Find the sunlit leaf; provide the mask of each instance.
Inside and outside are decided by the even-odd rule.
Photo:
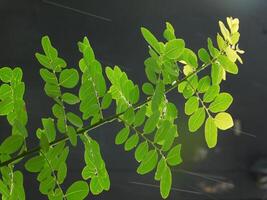
[[[205,139],[207,144],[209,148],[212,148],[216,146],[217,142],[217,129],[214,119],[212,117],[208,117],[205,123]]]
[[[234,123],[233,124],[233,120],[230,114],[225,112],[220,112],[222,113],[218,113],[215,117],[215,123],[218,128],[222,130],[226,130],[232,127],[233,127]]]
[[[205,109],[203,108],[199,108],[194,114],[190,116],[188,123],[189,130],[190,132],[194,132],[198,130],[202,125],[204,123],[205,117],[206,116]]]

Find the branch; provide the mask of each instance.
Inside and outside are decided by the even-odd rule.
[[[84,133],[85,132],[92,130],[107,123],[110,123],[117,119],[120,116],[124,114],[127,110],[120,113],[111,116],[101,120],[93,125],[89,125],[77,130],[77,134],[79,135]],[[0,163],[0,168],[1,168],[10,164],[18,160],[23,158],[34,154],[39,152],[41,149],[40,145],[36,147],[22,153],[6,161]],[[184,77],[181,79],[176,81],[170,88],[166,90],[165,94],[166,94],[177,88],[178,85],[192,76],[200,72],[210,65],[211,65],[214,60],[214,59],[209,62],[203,65],[195,71],[189,75]],[[66,141],[70,140],[69,139],[67,135],[57,139],[49,144],[50,148],[51,147],[59,143]],[[151,98],[149,98],[144,101],[132,107],[135,109],[135,110],[142,106],[151,101]]]

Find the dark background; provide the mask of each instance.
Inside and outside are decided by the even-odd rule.
[[[266,118],[267,106],[267,90],[265,86],[267,82],[267,0],[261,0],[150,0],[136,0],[132,1],[122,0],[105,1],[101,0],[62,0],[44,1],[38,0],[0,0],[0,66],[22,66],[24,73],[24,79],[26,83],[26,100],[29,119],[28,127],[29,133],[29,147],[33,147],[37,142],[35,138],[35,130],[41,126],[41,117],[49,117],[52,101],[43,94],[43,83],[39,75],[40,66],[34,57],[34,53],[41,50],[40,45],[40,40],[43,35],[49,35],[53,43],[59,50],[59,54],[67,61],[68,65],[78,68],[77,64],[81,56],[78,51],[76,43],[84,36],[88,36],[98,59],[105,65],[119,65],[135,83],[142,84],[145,80],[143,60],[147,57],[147,46],[140,34],[140,26],[144,26],[150,29],[160,39],[167,20],[175,27],[177,36],[185,39],[187,46],[196,51],[202,47],[206,47],[206,41],[207,37],[215,38],[218,31],[218,20],[224,20],[228,16],[238,17],[240,21],[240,28],[241,36],[240,47],[247,52],[243,57],[244,64],[240,66],[240,74],[236,76],[228,76],[227,82],[223,83],[223,90],[228,91],[234,96],[234,102],[230,109],[235,119],[240,121],[243,133],[239,136],[232,130],[220,134],[217,148],[209,151],[204,143],[203,130],[196,134],[190,134],[186,131],[185,118],[181,115],[180,129],[181,140],[183,144],[183,155],[185,162],[173,171],[173,190],[169,199],[265,199],[265,190],[260,188],[259,182],[255,174],[251,172],[251,168],[258,160],[265,159],[267,150],[267,122]],[[124,152],[123,148],[114,145],[115,132],[120,128],[120,124],[115,123],[100,128],[89,133],[99,141],[111,178],[111,190],[99,196],[94,197],[90,196],[86,199],[132,199],[149,200],[160,199],[159,191],[152,175],[138,176],[135,172],[137,165],[132,153]],[[80,173],[83,163],[82,145],[78,145],[71,153],[68,161],[69,165],[68,177],[65,188],[73,181],[81,178]],[[38,192],[38,183],[33,175],[25,172],[25,186],[27,193],[27,199],[46,199]],[[0,136],[1,140],[10,133],[5,119],[0,118]],[[182,114],[184,100],[172,93],[170,98],[178,107]],[[101,18],[91,15],[93,14],[106,18]]]

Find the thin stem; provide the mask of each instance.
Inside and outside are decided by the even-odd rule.
[[[59,189],[60,189],[63,194],[63,199],[66,200],[67,200],[65,196],[64,197],[64,192],[61,187],[59,183],[56,175],[54,171],[55,171],[52,166],[50,162],[47,158],[45,154],[41,151],[39,152],[42,154],[46,161],[48,165],[52,172],[54,178]]]
[[[128,126],[139,135],[146,141],[152,145],[150,146],[153,146],[159,153],[164,160],[166,159],[165,156],[160,148],[157,146],[156,145],[154,142],[145,136],[144,137],[144,133],[139,130],[135,127],[125,121],[120,117],[117,118],[119,119]]]
[[[126,110],[122,112],[111,116],[101,120],[95,124],[86,126],[78,130],[77,129],[77,134],[83,134],[84,132],[92,130],[107,123],[110,123],[117,119],[120,116],[124,114],[127,110]],[[37,146],[22,153],[8,160],[1,163],[0,164],[0,168],[14,162],[18,160],[36,153],[40,151],[41,150],[41,146]],[[165,95],[172,91],[172,90],[176,89],[178,85],[182,82],[186,80],[195,74],[199,73],[200,72],[210,65],[211,65],[212,61],[203,65],[195,71],[189,75],[184,77],[181,79],[176,81],[170,88],[166,90]],[[53,146],[62,142],[69,140],[68,136],[66,135],[62,137],[61,137],[52,142],[50,142],[49,146]],[[144,101],[132,107],[135,109],[135,110],[142,106],[151,101],[151,98],[149,98]]]

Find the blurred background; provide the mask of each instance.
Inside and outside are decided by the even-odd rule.
[[[166,21],[170,22],[176,30],[176,36],[184,39],[187,46],[196,52],[199,48],[207,46],[206,41],[207,37],[215,38],[218,31],[218,20],[225,21],[227,16],[232,16],[240,19],[240,31],[241,35],[240,48],[246,51],[243,57],[244,64],[240,66],[240,72],[238,76],[228,76],[228,81],[223,84],[223,90],[231,93],[234,98],[234,102],[230,109],[236,123],[235,128],[220,134],[216,149],[208,150],[205,143],[202,130],[195,134],[190,134],[187,130],[187,117],[183,116],[183,110],[184,100],[174,93],[170,94],[169,99],[179,107],[180,118],[179,129],[180,136],[179,140],[183,145],[182,151],[184,163],[173,170],[173,187],[169,199],[191,200],[214,199],[267,199],[267,86],[267,0],[203,0],[199,1],[191,0],[137,0],[131,1],[115,0],[111,1],[95,0],[0,0],[0,66],[19,66],[23,68],[26,85],[26,101],[29,118],[28,128],[29,132],[29,147],[35,146],[38,142],[35,137],[35,130],[41,126],[41,117],[51,117],[51,111],[52,100],[45,96],[43,89],[44,85],[39,75],[40,66],[34,56],[35,52],[41,51],[40,39],[44,35],[49,35],[54,45],[59,51],[59,55],[67,61],[69,66],[78,68],[78,62],[81,56],[77,47],[77,41],[81,40],[84,36],[88,36],[97,57],[104,66],[110,66],[119,65],[135,83],[140,85],[146,81],[143,62],[148,55],[147,45],[140,33],[140,26],[146,26],[161,40]],[[144,200],[153,200],[160,199],[159,189],[157,183],[153,181],[153,175],[140,176],[135,173],[138,164],[134,159],[133,152],[125,152],[121,146],[115,146],[114,142],[115,134],[122,127],[118,122],[104,126],[90,133],[100,144],[103,156],[110,174],[111,182],[111,187],[110,191],[94,197],[89,195],[88,199],[111,200],[115,199]],[[81,178],[81,170],[84,164],[83,159],[83,148],[81,144],[72,149],[69,159],[68,179],[63,187],[67,188],[73,181]],[[46,199],[39,194],[38,185],[35,175],[25,172],[25,186],[27,194],[27,199]],[[5,119],[0,118],[0,142],[10,133]]]

